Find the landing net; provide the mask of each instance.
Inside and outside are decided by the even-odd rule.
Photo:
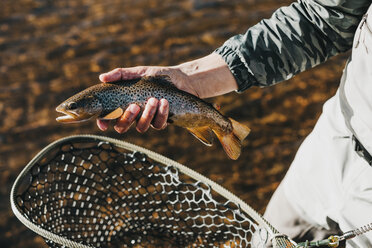
[[[82,135],[68,137],[57,141],[44,148],[25,168],[14,183],[11,194],[12,209],[21,222],[44,238],[50,247],[225,247],[255,247],[260,248],[269,247],[286,248],[295,247],[295,243],[278,233],[273,227],[248,205],[225,189],[194,171],[176,162],[143,148],[125,142],[99,136]]]

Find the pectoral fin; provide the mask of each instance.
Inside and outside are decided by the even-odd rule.
[[[203,126],[205,127],[191,128],[187,128],[188,131],[192,134],[204,144],[208,146],[211,146],[213,143],[213,136],[211,130],[208,126]]]
[[[100,119],[109,120],[113,120],[119,118],[124,112],[124,110],[123,109],[119,107],[120,108],[118,108],[115,110],[111,112],[102,118]]]

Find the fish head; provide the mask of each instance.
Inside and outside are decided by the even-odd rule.
[[[58,106],[57,105],[56,111],[65,115],[56,118],[57,122],[70,123],[74,123],[79,122],[86,121],[95,117],[98,117],[103,110],[102,105],[98,99],[94,94],[84,94],[80,93],[75,95],[63,102]]]

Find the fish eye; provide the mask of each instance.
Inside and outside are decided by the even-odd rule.
[[[73,110],[77,109],[77,104],[74,102],[70,102],[67,106],[68,110]]]

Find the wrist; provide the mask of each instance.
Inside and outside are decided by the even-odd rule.
[[[219,54],[213,53],[199,59],[188,62],[175,66],[179,70],[183,73],[189,78],[189,82],[197,89],[201,98],[213,97],[227,93],[232,91],[237,90],[238,87],[234,77],[231,72],[227,64]]]

